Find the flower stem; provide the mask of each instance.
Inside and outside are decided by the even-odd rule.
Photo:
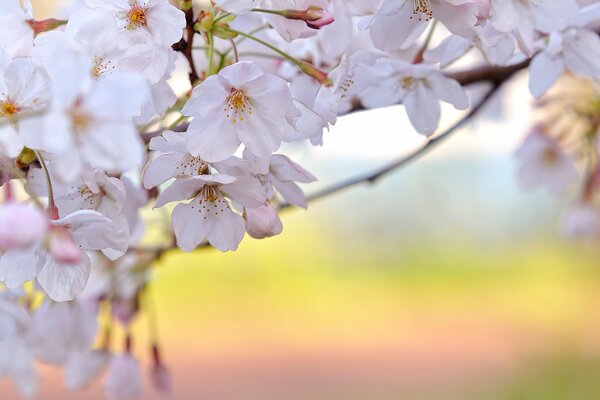
[[[213,74],[214,54],[214,37],[211,31],[207,35],[208,40],[209,44],[208,49],[208,62],[209,60],[207,75],[210,75],[209,76]]]
[[[55,202],[53,188],[50,175],[47,166],[43,157],[40,151],[34,150],[34,152],[43,169],[46,178],[48,197],[48,212],[50,215],[51,219],[58,219],[59,217],[57,208]]]
[[[268,48],[282,56],[283,58],[299,67],[301,71],[314,78],[326,86],[332,85],[332,82],[327,78],[327,74],[319,70],[311,64],[297,59],[287,53],[263,40],[256,37],[250,34],[229,28],[222,28],[224,31],[242,36],[252,40]]]
[[[235,42],[233,39],[229,39],[230,42],[233,50],[234,60],[235,63],[239,62],[239,56],[237,47]]]

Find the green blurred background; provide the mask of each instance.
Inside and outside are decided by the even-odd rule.
[[[246,239],[236,253],[222,254],[208,249],[191,254],[169,253],[160,261],[151,290],[165,359],[173,375],[173,399],[316,400],[465,399],[600,399],[600,268],[596,243],[567,243],[557,234],[558,217],[568,201],[537,193],[522,193],[514,184],[512,152],[530,121],[525,83],[521,78],[504,95],[509,101],[503,112],[497,104],[490,118],[458,134],[446,146],[373,187],[353,189],[311,205],[308,211],[292,210],[283,216],[285,229],[281,236],[261,241]],[[347,117],[327,137],[324,149],[291,148],[296,158],[322,180],[307,191],[380,165],[415,146],[421,139],[408,129],[401,108]],[[103,399],[101,383],[82,393],[68,393],[62,386],[59,373],[51,368],[43,369],[42,399]],[[147,321],[142,317],[133,328],[137,338],[136,354],[146,360]],[[149,387],[144,398],[156,398]]]

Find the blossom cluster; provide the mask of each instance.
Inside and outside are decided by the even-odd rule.
[[[438,129],[442,102],[464,111],[472,103],[464,81],[451,69],[466,63],[497,67],[529,66],[529,92],[539,99],[567,72],[592,81],[600,80],[600,3],[581,0],[208,0],[74,0],[49,19],[37,20],[29,0],[0,0],[0,180],[4,195],[0,208],[0,376],[12,379],[23,396],[36,393],[36,359],[63,367],[67,388],[82,389],[108,369],[105,380],[107,391],[116,398],[137,397],[142,391],[142,379],[131,333],[124,335],[123,346],[116,346],[111,327],[116,323],[126,329],[142,310],[153,263],[171,247],[188,252],[207,245],[224,252],[236,250],[246,235],[260,239],[280,234],[284,228],[278,212],[282,206],[307,207],[307,200],[300,185],[315,182],[317,178],[289,157],[289,150],[301,143],[321,147],[327,140],[326,133],[339,116],[353,111],[401,104],[416,132],[430,138]],[[544,181],[553,189],[560,189],[577,177],[577,167],[539,124],[518,155],[523,159],[521,179],[528,186]],[[149,222],[142,216],[157,215],[163,207],[171,214],[167,225],[159,227],[169,244],[159,248],[145,247]],[[168,390],[170,382],[157,339],[151,337],[151,380],[157,390]],[[597,112],[592,135],[596,139],[599,124]],[[594,172],[593,184],[598,185],[600,173]]]

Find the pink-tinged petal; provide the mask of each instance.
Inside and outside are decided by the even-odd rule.
[[[238,247],[245,233],[245,223],[243,218],[238,214],[228,209],[217,217],[215,217],[215,223],[213,228],[208,235],[208,242],[214,247],[223,252],[230,251],[235,251]]]
[[[283,226],[276,209],[268,203],[256,208],[248,208],[245,210],[246,230],[250,236],[259,239],[270,237],[280,234],[283,230]]]
[[[529,87],[530,91],[534,97],[540,97],[549,90],[564,72],[565,68],[564,61],[561,56],[554,56],[542,51],[532,59],[529,71]]]
[[[202,187],[206,185],[206,183],[200,176],[176,180],[161,192],[153,208],[159,208],[171,202],[190,199],[196,195]]]
[[[143,174],[143,184],[146,189],[151,189],[167,181],[175,176],[176,168],[182,162],[183,155],[179,153],[169,153],[165,154],[162,154],[151,160],[146,167]]]
[[[468,36],[472,27],[477,23],[477,16],[479,11],[477,6],[474,2],[467,1],[453,2],[456,4],[452,4],[446,0],[432,0],[432,4],[434,16],[437,19],[452,33],[463,36]]]
[[[472,45],[470,40],[456,35],[451,35],[446,38],[436,47],[426,52],[424,56],[426,61],[434,63],[440,63],[440,68],[444,69],[464,55],[471,49]]]
[[[195,201],[189,204],[180,204],[176,206],[172,213],[172,220],[173,228],[177,242],[177,246],[183,251],[188,252],[193,250],[206,240],[209,231],[213,229],[215,222],[215,218],[204,218],[204,214],[201,214],[201,206]]]
[[[168,130],[163,132],[161,137],[157,137],[152,139],[150,143],[150,150],[156,150],[164,152],[178,152],[184,154],[187,152],[186,143],[186,136],[185,132],[176,132]],[[162,141],[157,141],[153,145],[153,139],[162,139]]]
[[[245,120],[235,124],[238,137],[248,150],[257,156],[262,158],[269,159],[274,151],[280,147],[283,139],[285,126],[286,122],[284,118],[273,113],[269,110],[260,106],[256,106],[254,110],[254,115],[250,115]]]
[[[10,250],[4,253],[0,258],[0,282],[3,282],[8,289],[12,289],[21,286],[22,284],[35,278],[38,273],[45,263],[45,256],[43,251],[37,246],[32,248]]]
[[[182,114],[188,116],[193,116],[204,115],[209,116],[218,113],[224,113],[223,109],[230,94],[231,88],[228,83],[220,76],[214,75],[209,77],[193,90],[191,98],[187,101],[182,110]]]
[[[285,115],[292,105],[292,99],[287,82],[278,76],[270,75],[263,75],[258,78],[244,84],[243,87],[244,94],[251,99],[252,104],[258,103],[263,107],[274,113],[281,115]]]
[[[38,282],[46,294],[53,300],[58,302],[71,301],[84,290],[89,278],[91,267],[91,263],[89,257],[83,251],[81,261],[75,264],[59,263],[52,257],[47,257],[46,262],[44,266],[37,276]]]
[[[440,115],[440,108],[439,101],[432,90],[425,87],[423,83],[419,82],[414,89],[409,92],[403,102],[408,116],[411,123],[418,133],[428,136],[434,133],[438,126]]]
[[[79,352],[71,354],[64,368],[64,372],[65,386],[70,390],[80,390],[89,386],[107,367],[110,357],[110,353],[104,350],[90,350],[83,352]]]
[[[126,353],[112,358],[105,384],[106,389],[109,394],[109,398],[118,399],[132,399],[141,397],[143,388],[143,382],[139,362],[130,354]]]
[[[271,178],[273,184],[275,188],[281,195],[286,202],[292,205],[299,206],[297,207],[307,208],[307,204],[306,197],[301,188],[295,183],[290,181],[286,182],[280,180],[274,177]]]
[[[428,26],[428,21],[412,18],[412,8],[408,6],[413,3],[407,0],[397,13],[390,15],[376,14],[371,21],[370,33],[374,44],[378,49],[386,51],[391,51],[408,48],[419,38]]]
[[[463,87],[455,80],[447,77],[441,74],[431,74],[429,80],[436,96],[443,101],[451,104],[458,109],[463,110],[469,107],[469,99]]]
[[[50,88],[50,79],[46,72],[28,59],[16,59],[8,66],[4,72],[4,78],[7,88],[7,92],[17,104],[30,108],[36,109],[43,106],[47,99]]]
[[[266,193],[258,179],[250,176],[239,176],[234,183],[221,186],[221,191],[228,195],[234,201],[246,207],[257,207],[264,203],[267,199]]]
[[[190,199],[196,196],[202,187],[206,185],[223,185],[230,184],[236,181],[236,178],[232,176],[224,174],[213,174],[211,175],[201,175],[188,178],[177,179],[160,194],[154,207],[155,208],[161,207],[171,202]]]
[[[265,74],[264,73],[260,66],[256,62],[250,61],[241,61],[239,62],[224,68],[219,72],[219,76],[225,78],[233,88],[240,89],[245,83],[256,79]]]
[[[199,156],[204,160],[208,162],[216,162],[225,160],[235,153],[241,142],[236,132],[235,124],[224,118],[204,117],[196,117],[191,123],[187,133],[187,141],[188,151],[195,156]]]
[[[167,1],[160,1],[155,3],[147,14],[147,24],[155,41],[164,45],[169,46],[179,41],[182,37],[184,28],[186,24],[185,15],[182,11],[172,5]]]
[[[298,164],[293,161],[288,157],[284,155],[277,154],[272,157],[270,168],[271,173],[279,179],[283,181],[293,181],[305,183],[309,183],[317,181],[317,178]]]
[[[91,210],[81,210],[72,213],[53,223],[64,226],[68,228],[76,244],[81,248],[85,250],[94,250],[111,249],[123,251],[127,248],[127,232],[118,229],[114,222],[98,212]]]

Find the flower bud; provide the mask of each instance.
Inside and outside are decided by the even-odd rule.
[[[319,29],[334,22],[335,20],[331,14],[326,10],[321,7],[317,6],[311,6],[304,10],[285,10],[281,12],[281,15],[288,19],[297,20],[301,20],[305,22],[308,27],[315,29]]]
[[[246,224],[246,229],[249,235],[255,238],[260,239],[277,235],[281,233],[283,229],[282,223],[275,208],[270,203],[266,203],[258,208],[249,208],[245,210]]]
[[[115,398],[136,398],[141,396],[142,392],[142,378],[138,361],[127,353],[122,355],[113,357],[110,364],[105,385],[109,395]]]
[[[162,363],[162,359],[158,345],[152,345],[152,366],[150,370],[150,380],[152,384],[156,391],[160,393],[166,393],[170,392],[171,388],[171,380],[170,373],[166,366]]]
[[[37,208],[13,202],[9,202],[0,206],[0,249],[7,250],[14,248],[18,248],[29,247],[41,241],[47,232],[48,226],[48,219],[43,211]]]

